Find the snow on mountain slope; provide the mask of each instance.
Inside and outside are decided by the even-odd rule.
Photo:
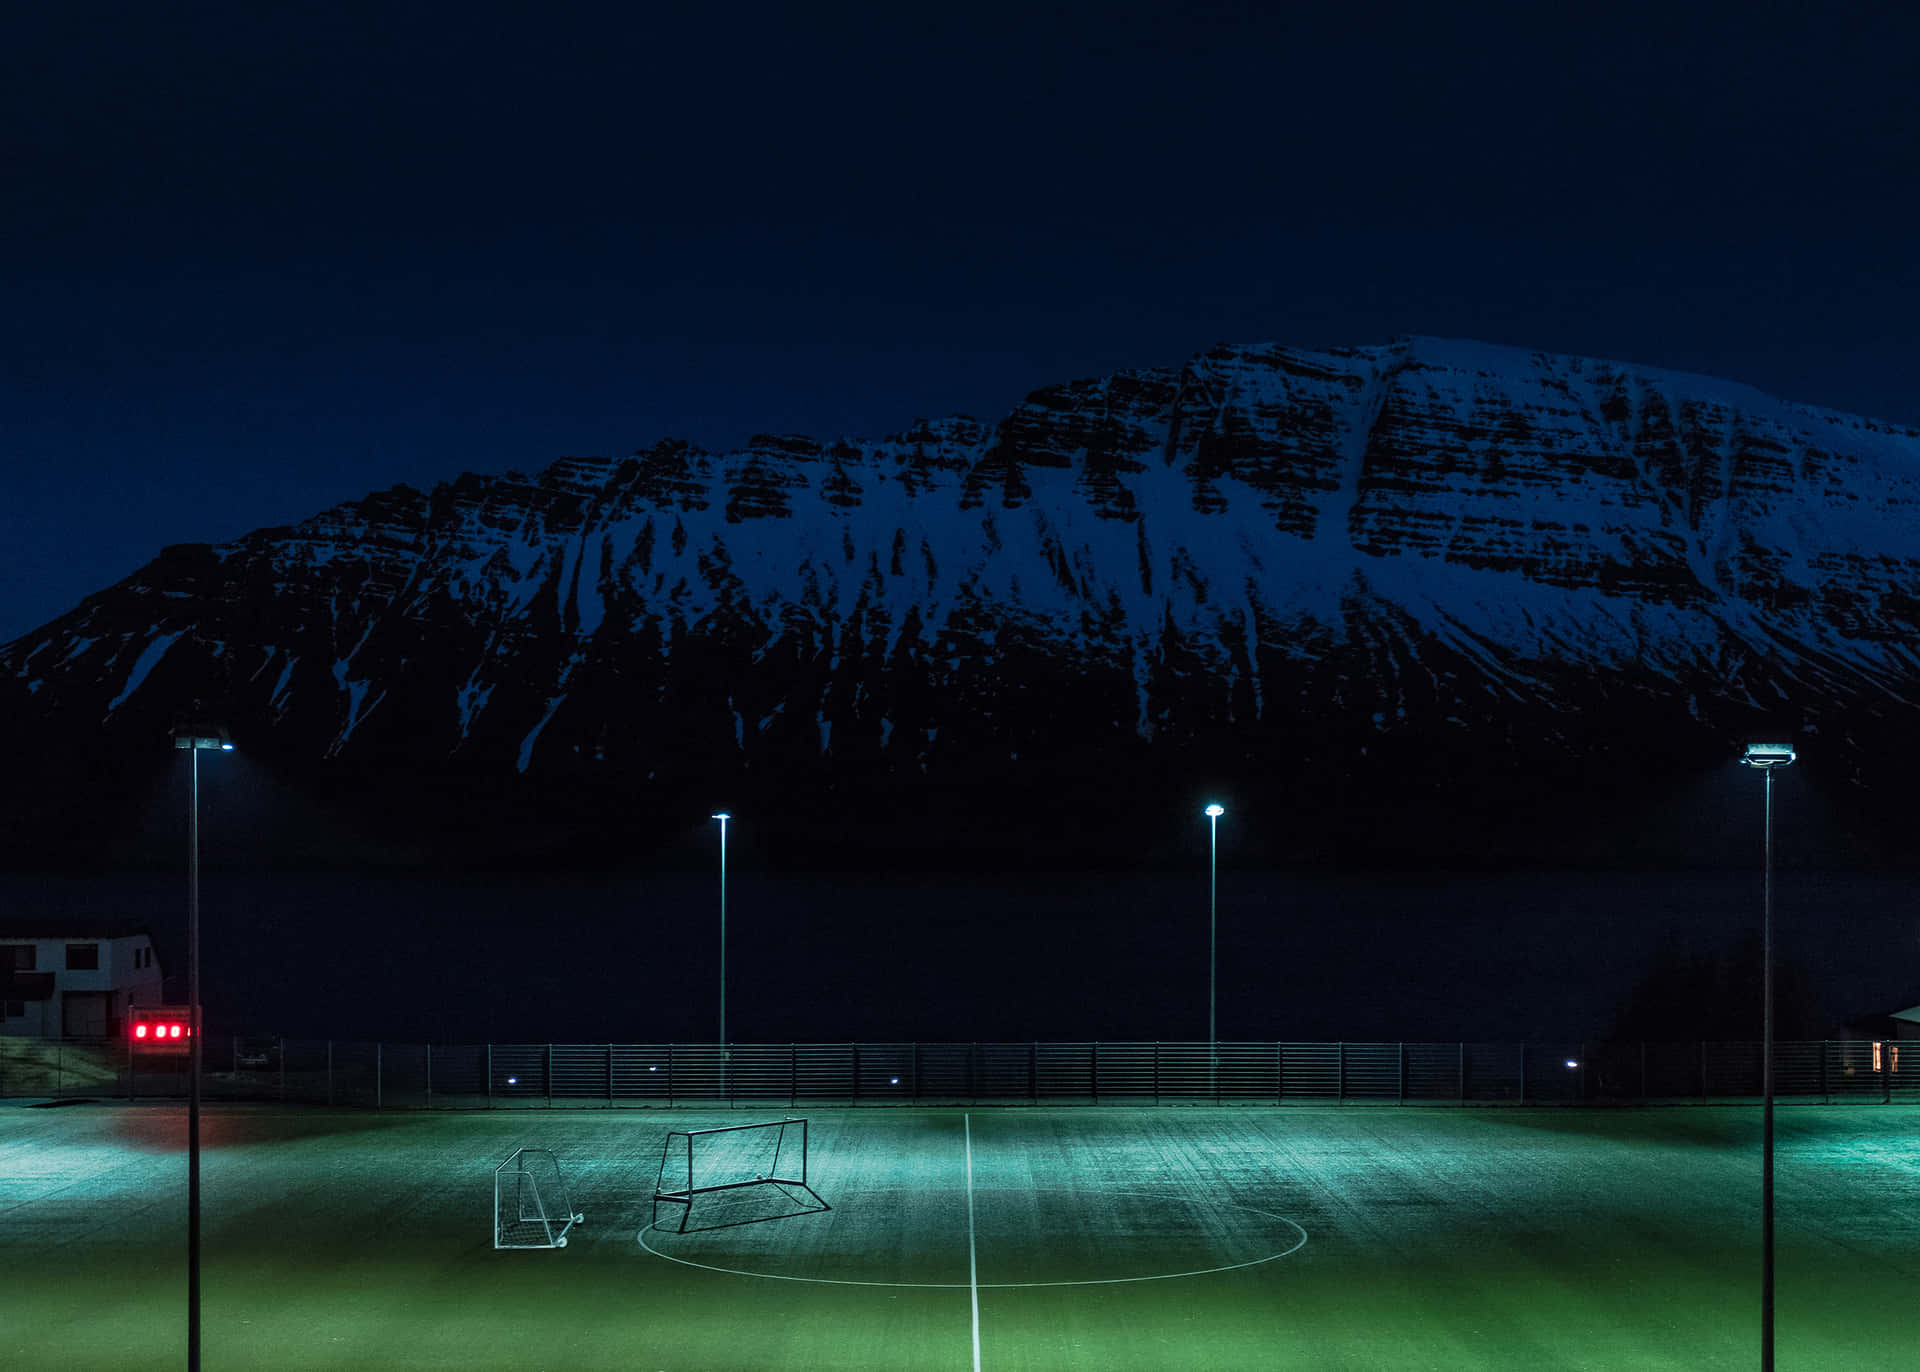
[[[1530,727],[1622,690],[1671,702],[1708,734],[1730,736],[1756,717],[1814,730],[1907,709],[1920,695],[1917,507],[1920,435],[1703,377],[1454,341],[1414,338],[1375,348],[1219,347],[1176,369],[1131,371],[1039,390],[996,425],[953,417],[877,441],[764,435],[725,455],[664,441],[625,459],[563,459],[537,475],[466,476],[426,494],[402,487],[222,546],[183,545],[0,653],[39,710],[113,731],[202,700],[289,755],[425,765],[449,759],[506,773],[613,769],[638,777],[797,768],[973,777],[986,765],[1191,745],[1297,748],[1318,719],[1337,733]]]

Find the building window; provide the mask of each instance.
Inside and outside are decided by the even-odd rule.
[[[9,1000],[0,1005],[0,1018],[25,1018],[25,1002],[17,1000]]]
[[[66,945],[66,969],[71,971],[78,970],[99,970],[99,945],[95,942]]]
[[[37,949],[34,944],[0,946],[0,970],[10,969],[24,971],[35,971]]]

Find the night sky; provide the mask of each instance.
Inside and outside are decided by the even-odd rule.
[[[667,435],[725,448],[760,430],[880,436],[927,414],[1001,415],[1034,387],[1129,366],[1169,366],[1218,341],[1377,345],[1405,332],[1459,336],[1715,373],[1791,398],[1916,424],[1914,320],[1920,319],[1912,71],[1920,20],[1909,5],[1253,6],[1226,3],[882,5],[92,4],[20,8],[0,48],[0,642],[26,632],[178,541],[219,541],[402,481],[423,486],[465,471],[535,470],[563,454],[622,454]]]

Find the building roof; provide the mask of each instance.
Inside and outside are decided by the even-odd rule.
[[[76,915],[0,917],[0,941],[56,938],[109,939],[151,935],[147,921],[118,916]]]
[[[1894,1019],[1914,1023],[1920,1023],[1920,1004],[1904,1010],[1892,1012],[1890,1017]]]

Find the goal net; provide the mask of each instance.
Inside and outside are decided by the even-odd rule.
[[[771,1213],[734,1210],[724,1223],[742,1223],[830,1209],[808,1182],[808,1120],[800,1118],[668,1133],[654,1193],[654,1224],[658,1224],[661,1203],[681,1206],[679,1229],[685,1233],[696,1197],[753,1188],[770,1188],[791,1204]]]
[[[519,1148],[494,1170],[494,1249],[558,1248],[567,1246],[567,1232],[573,1225],[584,1222],[584,1215],[575,1211],[553,1152],[543,1149]]]

